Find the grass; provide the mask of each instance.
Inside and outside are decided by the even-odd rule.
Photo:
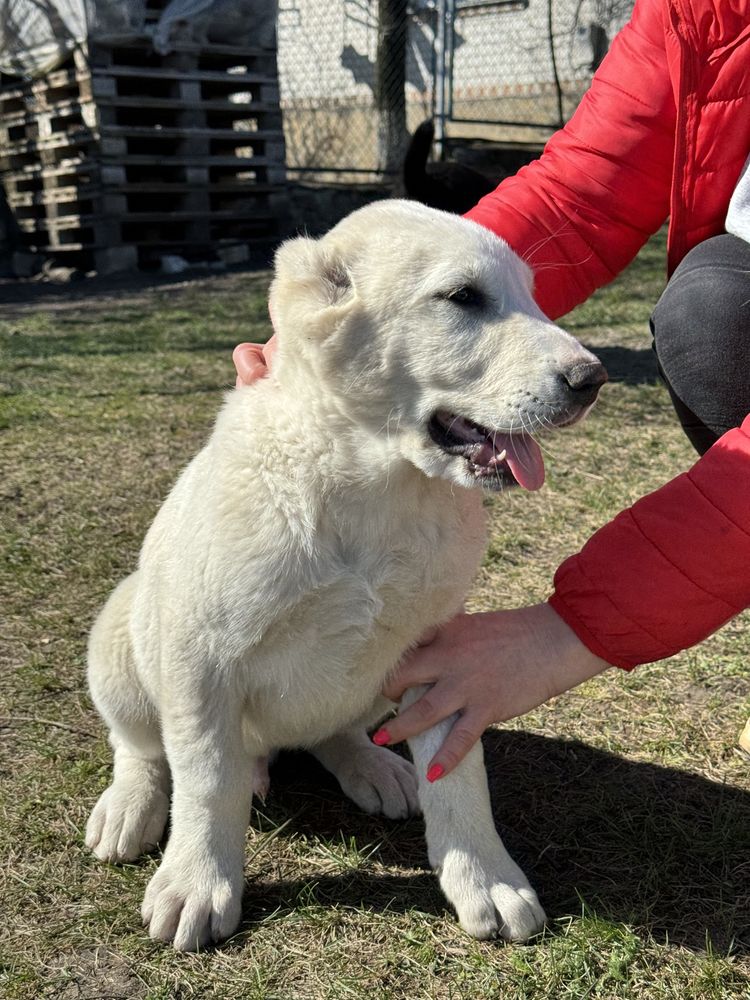
[[[734,746],[750,707],[749,635],[745,616],[694,650],[628,675],[615,671],[485,737],[496,819],[509,848],[526,869],[551,918],[546,934],[525,947],[475,942],[461,932],[428,871],[421,822],[393,823],[361,815],[309,757],[290,753],[276,765],[269,801],[251,818],[243,921],[236,937],[216,952],[183,956],[148,940],[139,924],[139,903],[157,859],[120,867],[100,865],[81,845],[86,815],[109,778],[110,752],[84,686],[84,649],[91,618],[111,587],[132,568],[144,532],[175,476],[208,434],[222,392],[232,384],[231,348],[238,340],[265,338],[267,274],[236,274],[171,285],[64,291],[4,306],[2,316],[0,497],[2,524],[0,660],[0,898],[0,991],[8,1000],[93,998],[320,1000],[376,995],[384,1000],[501,997],[510,1000],[725,1000],[750,997],[750,763]],[[537,495],[514,493],[491,502],[492,538],[469,604],[478,610],[543,599],[557,564],[620,508],[688,466],[693,459],[655,374],[647,329],[647,315],[662,286],[663,241],[654,239],[622,278],[566,319],[566,326],[601,355],[613,378],[587,425],[547,440],[548,485]]]

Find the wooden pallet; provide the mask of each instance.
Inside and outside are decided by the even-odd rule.
[[[171,124],[170,119],[188,112],[199,117],[216,112],[235,118],[258,118],[257,127],[280,128],[279,94],[275,58],[262,50],[237,50],[222,46],[212,46],[208,49],[185,47],[167,57],[158,57],[142,43],[134,44],[125,50],[94,48],[77,56],[78,69],[90,74],[93,91],[99,105],[123,109],[136,98],[151,116],[158,115],[162,125]]]
[[[87,99],[88,95],[86,84],[88,75],[78,72],[72,63],[64,68],[56,70],[41,79],[28,82],[12,82],[0,88],[0,118],[21,112],[50,110],[67,100]]]
[[[161,253],[210,254],[215,243],[273,241],[283,173],[284,145],[274,53],[262,49],[184,45],[167,57],[158,57],[145,38],[81,47],[66,66],[32,83],[0,85],[0,173],[10,204],[30,248],[102,270],[139,260],[150,264]]]

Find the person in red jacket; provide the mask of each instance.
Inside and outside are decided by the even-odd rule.
[[[498,234],[534,268],[536,301],[551,318],[558,318],[619,274],[669,216],[668,283],[650,322],[658,363],[681,425],[701,457],[691,469],[621,513],[558,568],[550,600],[528,608],[457,616],[406,661],[384,692],[397,701],[407,688],[429,683],[429,691],[372,737],[379,744],[398,742],[453,716],[456,720],[427,772],[432,781],[452,770],[489,724],[519,716],[613,665],[626,668],[661,659],[701,641],[750,604],[750,120],[750,0],[637,0],[630,22],[619,32],[573,119],[549,141],[541,157],[481,200],[467,216]],[[234,355],[240,381],[251,381],[265,370],[263,350],[254,345],[239,345]]]

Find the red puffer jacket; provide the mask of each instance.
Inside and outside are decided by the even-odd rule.
[[[750,0],[638,0],[630,23],[617,35],[586,96],[568,125],[549,141],[540,159],[500,185],[467,215],[500,235],[535,268],[536,299],[551,318],[559,317],[617,275],[669,216],[668,273],[694,245],[723,231],[728,202],[750,151]],[[750,604],[750,415],[740,427],[724,435],[690,471],[640,501],[594,535],[580,553],[567,560],[558,570],[550,603],[597,656],[624,667],[663,658],[698,642]]]

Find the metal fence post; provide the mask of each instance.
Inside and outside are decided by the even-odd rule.
[[[455,0],[437,0],[436,52],[435,87],[435,145],[438,156],[441,160],[444,154],[445,132],[445,124],[449,116],[451,99],[450,91],[452,86],[450,75],[452,63],[451,54],[453,43]]]

